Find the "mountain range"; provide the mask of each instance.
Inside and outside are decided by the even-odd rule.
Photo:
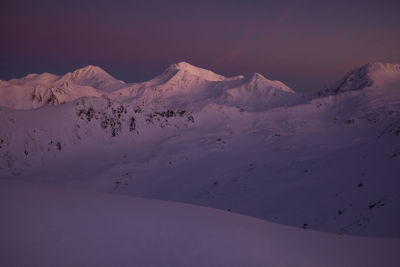
[[[250,108],[259,108],[264,109],[266,104],[276,106],[289,99],[293,102],[294,91],[281,82],[269,80],[257,73],[247,76],[225,77],[204,69],[193,66],[186,62],[170,65],[164,72],[153,79],[140,83],[126,83],[116,79],[97,66],[88,66],[62,76],[58,76],[47,73],[39,74],[31,74],[19,79],[14,79],[7,81],[2,81],[0,89],[1,95],[0,105],[18,109],[31,109],[50,104],[60,104],[72,101],[81,97],[98,97],[103,95],[123,102],[140,101],[154,105],[161,102],[166,106],[172,106],[192,105],[200,102],[204,103],[215,102],[228,105],[244,105]]]
[[[88,66],[61,76],[45,73],[0,82],[0,211],[4,218],[0,221],[1,247],[5,249],[0,258],[1,265],[76,266],[142,265],[153,266],[399,266],[400,208],[400,64],[371,63],[353,70],[331,86],[313,94],[298,93],[279,81],[272,81],[257,73],[246,76],[226,77],[181,61],[170,66],[162,73],[149,81],[138,83],[126,83],[116,79],[97,66]]]
[[[47,73],[31,74],[19,79],[0,81],[0,177],[7,179],[52,183],[73,188],[182,202],[226,210],[296,227],[339,233],[372,236],[400,237],[400,192],[398,188],[400,149],[400,64],[373,63],[362,66],[349,73],[331,87],[312,95],[299,93],[291,89],[282,82],[269,80],[258,73],[246,76],[225,77],[182,61],[168,67],[163,73],[148,81],[139,83],[126,83],[114,78],[99,67],[89,66],[60,76]]]

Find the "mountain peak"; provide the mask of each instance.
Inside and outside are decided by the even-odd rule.
[[[88,66],[81,68],[78,69],[72,72],[72,79],[82,77],[90,78],[96,76],[108,76],[108,78],[113,77],[110,75],[105,71],[101,68],[97,66],[93,65],[88,65]]]
[[[359,68],[361,68],[365,69],[369,72],[380,72],[384,71],[385,72],[400,72],[400,64],[385,63],[379,62],[371,62],[373,63],[369,63]]]
[[[330,94],[339,94],[343,92],[350,91],[361,90],[367,87],[370,87],[378,82],[379,83],[383,82],[383,81],[392,79],[394,76],[397,80],[400,75],[400,64],[385,63],[379,62],[373,62],[364,65],[355,69],[348,73],[340,80],[333,86],[320,93],[321,95]]]
[[[259,73],[254,72],[256,73],[252,73],[250,76],[250,80],[264,79],[268,79],[261,74]]]
[[[64,81],[71,81],[77,84],[85,86],[90,86],[105,92],[111,92],[119,89],[126,84],[122,81],[117,80],[108,73],[101,68],[97,66],[93,65],[89,65],[87,66],[76,70],[71,73],[67,73],[63,78]]]
[[[189,70],[195,68],[199,68],[187,62],[183,61],[182,61],[174,64],[171,65],[176,66],[177,69],[185,70]]]
[[[189,63],[182,61],[183,62],[176,63],[171,65],[167,68],[166,73],[170,73],[173,72],[173,74],[190,74],[209,81],[220,81],[225,79],[225,77],[221,75],[215,73],[209,70],[194,66]]]
[[[255,85],[257,85],[257,87],[264,88],[275,88],[286,92],[293,93],[295,92],[283,83],[279,81],[270,80],[261,74],[255,72],[248,76],[247,77],[249,83]]]

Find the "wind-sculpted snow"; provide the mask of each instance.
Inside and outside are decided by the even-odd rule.
[[[399,237],[400,211],[400,193],[398,189],[400,138],[398,132],[400,117],[400,98],[397,67],[386,70],[388,65],[370,65],[367,75],[375,82],[370,86],[310,99],[292,91],[279,82],[270,81],[258,74],[247,77],[240,76],[228,78],[185,64],[179,63],[151,81],[139,84],[131,84],[110,94],[106,93],[67,101],[62,105],[57,102],[27,111],[0,107],[0,177],[9,179],[50,182],[61,186],[191,203],[231,211],[302,228],[357,235]],[[57,77],[47,74],[42,77],[32,75],[25,78],[32,83],[55,81]],[[26,83],[21,80],[12,80],[4,83]]]

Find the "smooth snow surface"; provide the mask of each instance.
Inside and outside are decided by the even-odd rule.
[[[306,266],[348,266],[359,267],[378,266],[394,267],[400,264],[400,241],[392,239],[351,237],[293,228],[227,212],[197,206],[161,201],[66,189],[31,183],[0,180],[0,210],[2,217],[0,224],[0,265],[5,266],[173,266]]]

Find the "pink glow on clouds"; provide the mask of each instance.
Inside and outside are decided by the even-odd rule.
[[[248,44],[250,37],[255,34],[254,33],[256,28],[256,23],[254,22],[249,25],[243,29],[242,33],[240,34],[241,36],[233,47],[226,52],[224,56],[215,60],[213,65],[216,66],[225,66],[230,64],[242,53],[246,50],[247,50],[249,46]]]
[[[224,65],[228,65],[232,63],[238,56],[238,55],[244,51],[244,46],[239,45],[233,48],[229,51],[226,54],[219,62],[220,62]]]
[[[279,26],[289,19],[293,13],[293,7],[289,7],[291,8],[286,9],[282,14],[276,21],[274,26]]]
[[[256,28],[263,23],[258,23],[254,21],[249,25],[243,29],[241,36],[233,47],[226,52],[224,56],[214,61],[214,66],[225,66],[229,65],[241,55],[245,52],[250,50],[252,46],[256,43],[261,43],[262,39],[264,35],[260,33],[256,33]],[[290,18],[293,13],[293,8],[292,6],[286,9],[285,9],[283,13],[268,27],[268,29],[273,28],[274,30],[278,30],[278,28]]]

